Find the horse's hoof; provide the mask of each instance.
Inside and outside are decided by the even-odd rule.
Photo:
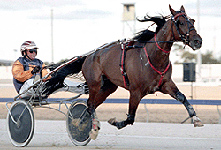
[[[200,127],[204,126],[202,122],[200,121],[195,121],[194,123],[194,127]]]
[[[98,119],[93,119],[92,124],[92,128],[90,132],[89,133],[90,138],[94,140],[96,139],[98,135],[98,131],[100,130],[100,123]]]
[[[100,122],[98,119],[93,119],[92,123],[93,127],[91,128],[95,129],[100,130],[101,127]]]
[[[116,118],[112,118],[108,120],[108,123],[112,125],[118,127],[116,128],[120,129],[124,128],[127,124],[126,125],[125,121],[121,121],[121,122],[116,121]]]
[[[90,138],[94,140],[97,138],[98,134],[98,129],[91,129],[91,131],[89,133]]]
[[[112,118],[108,120],[108,123],[112,125],[116,125],[116,121],[117,123],[116,118],[117,117],[113,118]]]
[[[200,127],[204,126],[202,122],[197,116],[193,116],[193,121],[194,127]]]

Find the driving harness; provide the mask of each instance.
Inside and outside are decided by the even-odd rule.
[[[152,69],[158,73],[161,77],[159,81],[158,86],[159,87],[161,86],[164,75],[169,69],[171,65],[171,62],[169,62],[166,68],[162,72],[156,69],[150,61],[146,48],[143,46],[134,45],[134,42],[136,41],[128,41],[124,40],[123,42],[120,42],[121,46],[121,51],[122,49],[120,60],[120,70],[123,77],[124,85],[126,87],[130,85],[129,82],[125,67],[126,51],[133,48],[143,48],[145,52],[146,57],[148,58],[148,62]],[[189,32],[195,29],[193,25],[188,18],[187,19],[186,13],[181,11],[182,12],[180,12],[174,16],[172,14],[171,19],[174,24],[176,28],[176,30],[179,35],[179,36],[184,43],[185,45],[189,43]],[[188,32],[185,34],[181,34],[179,30],[179,28],[178,21],[180,16],[182,16],[186,19],[188,27]],[[168,51],[165,50],[160,47],[158,43],[161,42],[166,42],[171,43],[175,41],[157,41],[156,37],[156,33],[154,36],[155,41],[145,41],[148,43],[155,43],[158,49],[159,49],[165,53],[170,53],[170,50]],[[172,30],[172,32],[174,38],[174,33]],[[171,25],[172,27],[172,22]]]

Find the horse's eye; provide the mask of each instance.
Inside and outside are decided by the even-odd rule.
[[[183,22],[179,22],[180,25],[184,25],[184,23]]]

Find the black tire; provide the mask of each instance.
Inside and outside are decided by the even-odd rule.
[[[85,101],[80,100],[72,103],[68,110],[66,120],[66,127],[69,137],[74,145],[79,146],[83,146],[87,145],[90,141],[91,139],[89,135],[90,130],[91,132],[92,124],[92,120],[91,116],[87,111],[87,105]]]
[[[34,115],[33,111],[31,107],[27,102],[22,100],[18,100],[18,101],[13,102],[7,116],[7,123],[8,133],[11,140],[11,143],[15,146],[23,146],[23,147],[29,144],[29,143],[33,137],[34,131]]]

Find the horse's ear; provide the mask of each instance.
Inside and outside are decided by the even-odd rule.
[[[183,5],[182,5],[180,9],[180,11],[185,12],[185,9]]]
[[[175,15],[175,11],[171,8],[171,5],[169,3],[169,8],[171,12],[172,15]]]
[[[192,24],[194,25],[195,21],[194,19],[189,19]]]

